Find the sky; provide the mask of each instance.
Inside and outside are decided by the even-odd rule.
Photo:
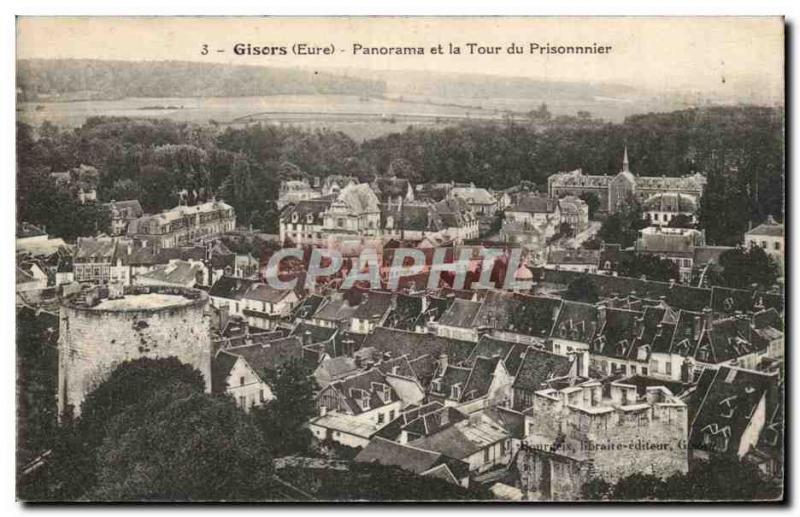
[[[659,92],[690,91],[702,94],[732,97],[765,96],[782,101],[784,81],[784,23],[781,17],[549,17],[527,18],[482,17],[440,18],[370,17],[294,18],[258,17],[20,17],[17,21],[17,58],[84,58],[116,60],[179,60],[320,69],[420,70],[623,84]],[[530,43],[557,45],[599,45],[612,47],[610,54],[572,55],[507,54],[505,49],[514,42],[528,50]],[[352,47],[356,42],[364,46],[424,46],[424,56],[375,56],[353,55]],[[233,53],[235,43],[249,43],[259,46],[288,46],[290,53],[285,56],[240,56]],[[335,48],[334,55],[295,56],[290,51],[295,42]],[[466,43],[502,47],[499,55],[469,55]],[[431,55],[429,49],[434,45],[452,43],[462,48],[462,55]],[[201,55],[202,44],[209,45],[209,54]]]

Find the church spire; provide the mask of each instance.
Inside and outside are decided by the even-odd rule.
[[[629,164],[627,146],[625,146],[624,150],[624,154],[622,166],[622,171],[625,172],[629,172]]]

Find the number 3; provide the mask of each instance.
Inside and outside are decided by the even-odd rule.
[[[207,44],[203,44],[202,46],[201,55],[207,55],[208,53],[208,46]]]

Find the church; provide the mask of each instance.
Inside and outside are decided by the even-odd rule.
[[[685,194],[699,201],[706,184],[706,177],[699,173],[678,177],[666,177],[640,176],[630,171],[627,148],[625,148],[622,166],[622,170],[615,175],[585,175],[581,169],[553,174],[548,179],[548,195],[557,198],[569,195],[580,196],[586,193],[595,193],[600,201],[599,213],[614,213],[630,199],[634,198],[643,203],[653,196],[666,193]]]

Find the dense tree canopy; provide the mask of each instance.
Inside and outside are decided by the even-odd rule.
[[[623,146],[628,147],[632,170],[640,175],[677,176],[703,170],[709,183],[700,207],[699,220],[711,244],[738,243],[749,222],[759,223],[769,215],[783,221],[783,115],[779,109],[752,107],[719,107],[632,116],[619,125],[583,117],[544,117],[544,107],[531,122],[466,123],[443,128],[411,128],[358,144],[342,132],[256,124],[236,127],[199,126],[165,120],[93,117],[77,129],[63,130],[47,123],[35,129],[20,123],[16,132],[19,161],[18,181],[21,186],[33,168],[59,172],[85,163],[100,170],[99,193],[102,202],[140,193],[145,210],[160,210],[176,205],[180,191],[197,192],[197,202],[217,194],[233,204],[241,225],[253,225],[272,232],[277,230],[275,204],[279,182],[297,169],[309,177],[345,174],[366,178],[390,172],[418,181],[471,182],[481,186],[502,188],[529,183],[543,185],[554,172],[579,168],[590,174],[614,174],[619,170]],[[631,241],[624,224],[612,220],[607,231],[610,237]],[[32,192],[17,199],[21,207],[29,204]],[[35,211],[20,211],[23,216],[36,217]],[[594,212],[595,200],[586,199]]]
[[[707,461],[695,462],[687,474],[675,474],[666,479],[647,474],[635,473],[612,484],[600,478],[591,479],[582,489],[584,498],[594,500],[662,500],[685,501],[748,501],[773,500],[781,497],[782,493],[781,487],[776,481],[765,478],[756,466],[733,458],[715,457]]]
[[[625,254],[619,265],[618,273],[623,276],[638,278],[643,276],[650,280],[662,281],[666,282],[672,279],[679,280],[680,276],[679,267],[671,260],[654,255],[636,254]]]
[[[248,415],[235,405],[231,399],[210,396],[187,384],[181,384],[172,389],[156,391],[148,398],[128,408],[109,422],[105,439],[96,452],[97,482],[88,495],[89,500],[114,501],[225,501],[270,499],[272,466],[271,458],[266,449],[264,439]]]

